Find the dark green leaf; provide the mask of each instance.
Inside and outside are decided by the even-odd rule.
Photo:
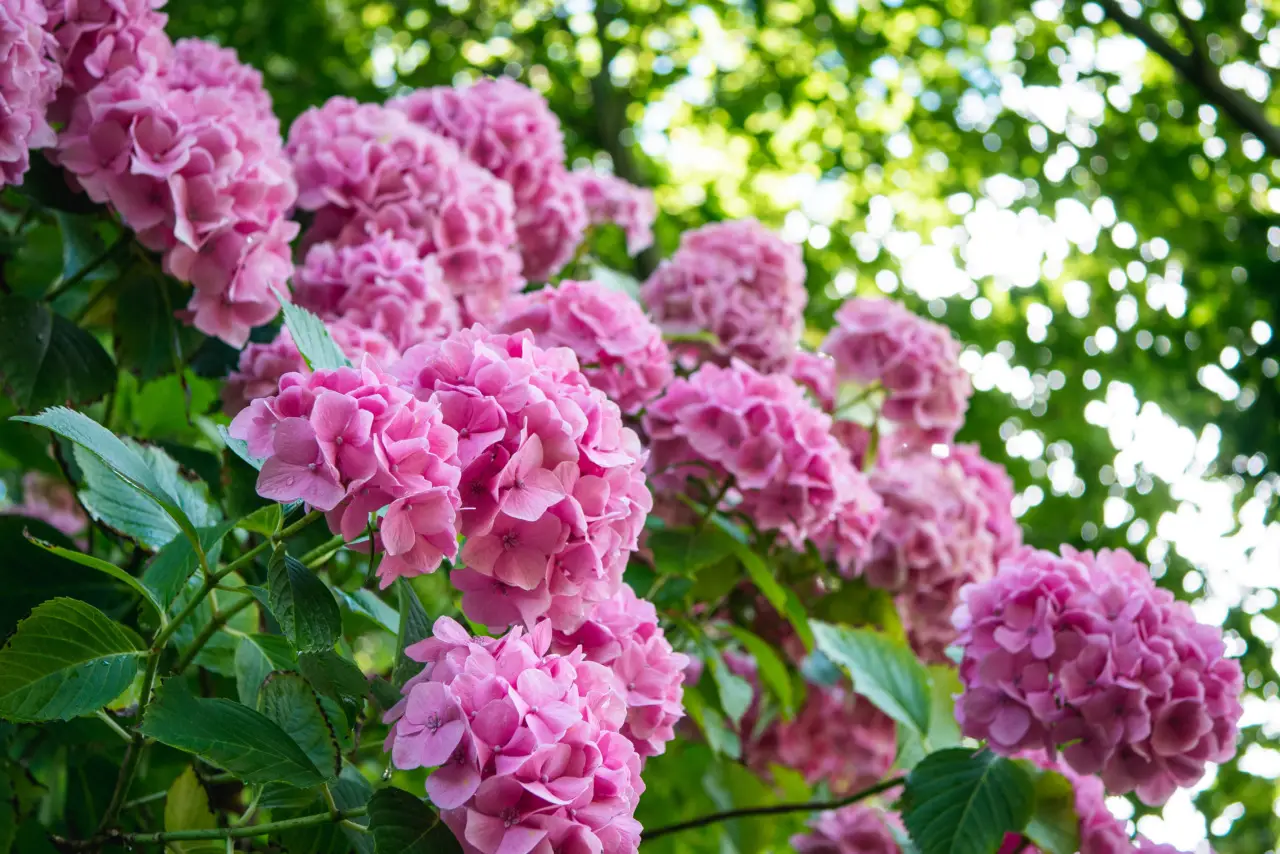
[[[699,693],[694,690],[686,690],[684,696],[685,709],[702,731],[709,745],[714,752],[736,759],[741,758],[741,741],[738,735],[727,723],[719,711],[705,703]]]
[[[351,367],[350,361],[333,339],[323,321],[312,313],[289,302],[283,302],[283,312],[286,325],[305,360],[312,370],[330,370],[342,367]]]
[[[94,401],[106,395],[115,386],[116,370],[111,358],[95,338],[44,305],[16,295],[0,297],[0,327],[5,331],[0,337],[0,379],[20,410],[30,410],[60,404],[81,404]]]
[[[952,748],[926,756],[908,775],[902,800],[902,815],[912,840],[923,854],[990,854],[998,850],[1006,834],[1021,832],[1031,817],[1034,798],[1032,779],[1017,763],[984,750],[975,751],[965,748]]]
[[[895,720],[922,735],[929,732],[931,715],[929,673],[908,647],[880,633],[865,629],[853,629],[814,621],[812,624],[818,649],[851,676],[855,690]]]
[[[139,594],[145,602],[153,608],[161,620],[165,620],[165,607],[156,597],[154,592],[139,579],[132,576],[115,565],[82,552],[62,547],[28,534],[27,539],[35,545],[51,553],[102,573],[127,585]]]
[[[654,563],[660,574],[674,574],[691,575],[733,553],[737,546],[737,542],[719,527],[709,527],[700,531],[684,528],[671,528],[651,532],[646,542],[653,555]]]
[[[101,263],[91,270],[87,269],[102,256],[107,247],[98,231],[99,218],[82,216],[56,210],[54,217],[59,226],[62,245],[62,270],[59,282],[64,282],[86,270],[83,281],[88,282],[99,281],[115,277],[118,273],[113,264]]]
[[[248,634],[241,639],[236,651],[234,663],[238,697],[245,706],[257,707],[260,688],[267,677],[272,671],[292,670],[297,668],[296,655],[286,639],[277,635]]]
[[[361,832],[348,827],[327,824],[318,826],[280,832],[280,841],[291,854],[349,854],[352,850],[358,854],[374,854],[374,840],[371,833]],[[373,792],[372,787],[352,765],[344,765],[340,777],[330,788],[336,806],[343,811],[367,805]],[[310,800],[303,798],[302,802],[289,805],[289,813],[282,813],[281,818],[312,814],[325,811],[327,807],[322,798],[313,795]],[[368,816],[351,820],[367,827]],[[261,806],[268,806],[262,801]]]
[[[236,527],[267,537],[273,536],[279,529],[283,518],[281,504],[273,503],[264,506],[246,516],[236,523]]]
[[[340,589],[331,588],[341,604],[345,606],[351,613],[357,614],[393,635],[398,635],[400,629],[401,619],[397,611],[385,602],[374,592],[363,588],[349,593]]]
[[[177,282],[163,275],[128,275],[117,286],[116,307],[113,331],[114,349],[119,366],[134,373],[143,381],[174,372],[199,345],[202,336],[190,327],[177,321],[174,311],[183,307],[189,296]]]
[[[169,607],[181,591],[190,577],[199,567],[198,557],[190,542],[185,537],[173,539],[158,552],[143,572],[142,582],[152,590],[159,601]],[[211,563],[216,561],[222,539],[234,527],[234,523],[224,522],[213,526],[198,528],[198,535],[203,548]]]
[[[1031,817],[1022,832],[1043,854],[1075,854],[1080,848],[1080,823],[1075,811],[1075,789],[1071,782],[1060,773],[1045,770],[1026,760],[1017,762],[1034,782],[1034,805]]]
[[[432,810],[418,798],[401,789],[385,788],[374,793],[369,802],[370,828],[374,837],[376,854],[456,854],[462,850],[454,835]]]
[[[370,690],[369,681],[355,664],[330,650],[318,653],[303,653],[299,655],[298,668],[318,692],[339,702],[346,713],[349,722],[353,722]]]
[[[42,155],[31,156],[30,169],[26,174],[19,190],[25,196],[37,202],[42,206],[56,210],[79,214],[101,212],[103,208],[91,200],[81,191],[72,189],[68,183],[65,171],[53,165]]]
[[[268,573],[268,584],[270,607],[284,634],[300,652],[317,652],[331,649],[341,634],[341,613],[333,595],[323,581],[299,561],[286,553],[282,545],[278,545],[270,561]]]
[[[10,854],[17,833],[19,819],[17,807],[17,800],[8,771],[0,765],[0,854]]]
[[[42,604],[21,624],[0,653],[0,718],[18,722],[65,720],[100,709],[128,688],[137,673],[138,660],[145,651],[141,640],[130,630],[114,622],[92,606],[74,599],[60,598]]]
[[[168,831],[189,830],[207,830],[217,827],[217,820],[210,807],[208,794],[192,768],[188,767],[177,778],[167,792],[164,810],[164,829]],[[167,848],[178,854],[225,854],[225,843],[218,840],[176,841],[167,843]]]
[[[325,715],[318,697],[300,674],[278,671],[270,674],[260,688],[257,704],[259,710],[292,737],[316,767],[335,779],[341,769],[341,757],[336,735]]]
[[[760,592],[779,614],[788,620],[808,650],[812,650],[814,645],[814,635],[805,609],[793,592],[779,583],[761,557],[755,553],[744,540],[742,531],[726,519],[714,513],[711,518],[719,529],[734,541],[733,551]]]
[[[397,640],[397,658],[392,678],[393,685],[400,687],[410,678],[422,670],[422,665],[408,657],[405,652],[407,647],[424,639],[430,635],[431,620],[416,593],[406,580],[402,578],[396,581],[397,598],[399,602],[400,622]]]
[[[953,668],[940,665],[929,665],[931,708],[929,731],[925,737],[908,727],[897,727],[898,749],[896,767],[908,771],[930,752],[960,745],[962,740],[959,726],[955,719],[953,697],[961,693],[962,687],[957,673]]]
[[[751,655],[755,661],[762,682],[778,701],[786,718],[792,717],[796,710],[796,706],[792,682],[786,666],[775,650],[765,641],[758,636],[738,626],[730,626],[729,630]]]

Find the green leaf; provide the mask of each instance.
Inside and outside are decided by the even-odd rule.
[[[46,207],[59,211],[81,214],[100,213],[105,209],[101,206],[95,203],[83,192],[74,190],[67,183],[65,172],[61,168],[53,166],[42,154],[30,157],[30,168],[24,177],[23,184],[16,189],[23,195]]]
[[[332,649],[341,634],[341,613],[336,600],[324,582],[299,561],[286,553],[283,545],[278,545],[269,563],[268,576],[269,604],[283,632],[300,652],[315,652]]]
[[[907,727],[897,727],[898,749],[896,767],[902,770],[909,770],[930,752],[960,745],[962,740],[959,726],[955,719],[953,697],[961,693],[962,687],[957,672],[951,667],[940,665],[932,665],[928,668],[930,680],[931,711],[929,731],[925,737]]]
[[[20,296],[0,296],[0,327],[5,331],[0,337],[0,379],[20,411],[67,403],[81,404],[99,400],[112,390],[116,380],[116,368],[109,355],[94,337],[45,305]]]
[[[0,854],[10,854],[18,827],[18,819],[17,800],[14,792],[10,775],[4,767],[0,765]]]
[[[0,718],[18,722],[65,720],[100,709],[128,688],[137,673],[138,658],[145,652],[142,642],[130,629],[115,623],[91,605],[74,599],[60,598],[42,604],[21,624],[0,653]]]
[[[279,833],[279,840],[290,854],[360,854],[374,854],[373,834],[356,830],[345,825],[324,824],[316,826],[286,831]],[[339,779],[329,787],[336,806],[343,811],[367,805],[373,792],[372,787],[354,767],[347,763],[342,769]],[[321,797],[314,795],[308,800],[304,795],[300,801],[288,804],[286,813],[281,813],[280,818],[308,815],[326,811],[327,806]],[[368,820],[367,816],[350,820],[355,823],[367,826]],[[261,807],[268,807],[265,794],[260,803]]]
[[[401,619],[399,613],[380,598],[372,591],[363,588],[349,593],[340,589],[331,588],[341,605],[345,605],[350,612],[368,620],[393,635],[399,635]]]
[[[294,739],[316,766],[335,780],[341,769],[341,756],[336,735],[325,715],[318,697],[300,674],[276,671],[267,677],[258,694],[258,709]]]
[[[1031,816],[1034,799],[1033,781],[1017,763],[986,750],[952,748],[929,755],[908,775],[902,800],[902,816],[911,838],[923,854],[990,854],[999,848],[1006,834],[1022,832]]]
[[[711,518],[720,529],[733,539],[735,554],[760,592],[779,614],[785,617],[795,630],[808,651],[813,649],[814,635],[805,609],[794,593],[779,583],[761,557],[755,553],[743,539],[743,532],[729,521],[718,514],[713,514]]]
[[[281,504],[272,503],[264,506],[244,517],[236,523],[236,527],[268,537],[273,536],[280,528],[283,517]]]
[[[67,281],[85,270],[101,256],[107,247],[97,229],[101,219],[73,214],[55,210],[54,217],[58,224],[61,237],[62,270],[59,283]],[[101,263],[98,267],[88,272],[83,280],[89,282],[113,278],[119,273],[114,264]]]
[[[166,620],[165,607],[156,597],[155,593],[138,579],[112,564],[100,559],[81,552],[61,547],[28,534],[28,541],[49,552],[105,574],[125,584],[141,595],[144,601],[154,609],[162,622]]]
[[[1022,832],[1043,854],[1075,854],[1080,848],[1080,823],[1075,810],[1075,791],[1071,781],[1059,773],[1045,770],[1026,760],[1020,760],[1016,763],[1034,780],[1034,805],[1032,815]]]
[[[192,768],[188,767],[181,773],[168,790],[165,801],[164,816],[164,827],[165,831],[190,830],[207,830],[217,827],[217,820],[210,807],[208,794]],[[175,841],[167,843],[167,848],[177,854],[225,854],[225,844],[217,839],[196,841]]]
[[[908,647],[878,632],[866,629],[854,629],[813,621],[813,627],[817,648],[852,677],[854,689],[895,720],[922,735],[929,732],[931,716],[929,673]]]
[[[299,670],[319,693],[338,701],[343,707],[349,721],[353,721],[370,690],[369,681],[355,664],[330,649],[319,653],[302,653],[298,659]]]
[[[171,679],[162,684],[145,713],[140,729],[142,734],[176,749],[191,753],[252,785],[279,781],[302,788],[321,785],[329,775],[318,769],[304,751],[274,721],[251,709],[224,698],[206,699],[194,697],[178,679]]]
[[[747,680],[731,672],[719,652],[708,643],[703,645],[707,653],[707,660],[720,700],[721,706],[729,719],[735,724],[739,723],[750,706],[754,693],[752,686]]]
[[[282,299],[282,305],[285,323],[307,364],[313,370],[330,370],[342,367],[350,367],[351,363],[333,339],[322,320],[314,314]]]
[[[417,594],[405,579],[397,579],[396,588],[401,618],[397,638],[397,658],[391,681],[399,688],[410,678],[422,670],[423,665],[409,658],[406,654],[406,648],[428,637],[431,630],[431,621]]]
[[[261,470],[266,458],[256,457],[249,453],[247,441],[231,437],[225,425],[218,425],[217,430],[218,434],[226,446],[230,450],[238,457],[256,470]]]
[[[234,662],[238,698],[243,705],[257,707],[260,690],[268,675],[275,671],[293,670],[297,668],[296,655],[286,639],[277,635],[248,634],[241,639],[236,651]]]
[[[462,850],[452,832],[424,802],[402,789],[386,788],[374,793],[369,803],[370,828],[374,837],[376,854],[454,854]]]
[[[757,665],[757,670],[765,687],[771,692],[778,701],[786,717],[790,718],[796,713],[796,706],[792,680],[785,664],[772,647],[760,637],[738,626],[730,626],[729,630],[753,657]]]
[[[684,694],[685,709],[702,731],[709,745],[714,752],[735,759],[741,758],[741,741],[737,733],[731,729],[719,711],[707,705],[700,694],[695,690],[686,690]]]
[[[198,557],[190,542],[185,537],[173,539],[158,552],[143,572],[142,581],[166,608],[172,605],[190,577],[199,567]],[[200,528],[197,532],[203,549],[211,563],[216,561],[221,542],[233,527],[235,523],[223,522],[213,526]]]
[[[651,532],[646,541],[653,555],[654,563],[661,574],[690,575],[735,553],[738,543],[722,529],[713,527],[699,531],[683,528],[664,529]]]
[[[184,307],[188,297],[181,285],[169,277],[143,274],[125,276],[116,287],[116,307],[113,326],[114,351],[120,367],[135,374],[144,381],[177,371],[198,347],[202,337],[196,330],[177,321],[175,310]]]
[[[635,300],[639,301],[640,289],[640,282],[632,276],[598,263],[591,263],[590,268],[590,278],[608,288],[625,294]]]

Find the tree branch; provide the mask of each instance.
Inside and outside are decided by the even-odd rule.
[[[332,814],[328,812],[257,825],[195,830],[182,830],[145,833],[111,831],[88,840],[57,840],[67,849],[78,851],[98,847],[107,842],[117,840],[133,843],[163,844],[171,842],[247,838],[271,835],[281,831],[343,822],[348,819],[367,815],[367,807],[359,807]]]
[[[1189,56],[1176,49],[1145,20],[1128,15],[1120,6],[1118,0],[1096,0],[1109,18],[1114,21],[1126,32],[1142,41],[1149,49],[1164,59],[1190,83],[1198,89],[1205,100],[1217,106],[1242,128],[1259,139],[1273,156],[1280,156],[1280,129],[1267,120],[1259,105],[1241,92],[1226,86],[1216,68],[1209,62],[1199,63],[1195,56]]]
[[[1181,7],[1180,0],[1172,0],[1171,5],[1175,16],[1184,35],[1190,44],[1192,53],[1191,58],[1198,68],[1212,73],[1208,55],[1200,39],[1193,23],[1187,16]]]

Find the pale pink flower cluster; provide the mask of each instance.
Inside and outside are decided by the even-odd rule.
[[[544,620],[527,633],[517,626],[500,638],[471,638],[457,622],[442,616],[433,626],[433,636],[406,649],[407,655],[427,666],[404,686],[404,699],[386,715],[392,727],[385,746],[400,769],[434,768],[426,783],[427,794],[468,854],[550,854],[557,851],[604,854],[630,854],[638,849],[641,827],[633,816],[642,791],[641,758],[620,730],[627,716],[622,691],[610,669],[586,659],[579,648],[564,654],[551,653],[552,627]]]
[[[711,333],[718,341],[703,350],[721,362],[735,357],[764,372],[785,369],[796,351],[804,325],[803,313],[806,305],[805,272],[801,249],[750,218],[711,224],[685,233],[675,254],[658,267],[641,288],[641,298],[665,331],[678,334]]]
[[[836,404],[837,389],[834,360],[824,354],[798,350],[793,354],[786,372],[794,381],[808,390],[821,410],[832,415]]]
[[[264,88],[262,72],[241,62],[235,50],[202,39],[188,38],[179,40],[174,44],[172,59],[163,64],[160,70],[170,88],[191,91],[210,89],[227,90],[230,98],[251,117],[260,120],[272,128],[273,134],[280,134],[279,122],[274,113],[271,97]]]
[[[541,347],[564,346],[574,351],[589,382],[621,407],[624,413],[635,414],[660,393],[673,378],[672,358],[660,331],[632,298],[594,281],[563,281],[556,285],[509,299],[497,327],[497,331],[512,332],[529,329]]]
[[[22,477],[22,503],[0,507],[0,515],[14,515],[32,518],[45,522],[68,537],[77,538],[84,534],[88,521],[71,487],[63,480],[35,471],[28,471]]]
[[[972,389],[968,375],[959,364],[960,347],[945,326],[915,315],[898,302],[886,299],[855,298],[846,302],[835,314],[836,325],[829,333],[822,349],[835,359],[837,378],[842,382],[854,382],[867,386],[877,383],[886,395],[880,415],[898,426],[902,441],[925,446],[950,442],[963,423]]]
[[[203,85],[200,73],[189,66],[206,62],[206,49],[187,44],[174,54],[163,75],[128,65],[115,71],[74,101],[69,120],[58,140],[57,160],[94,201],[110,204],[146,247],[163,253],[167,273],[195,286],[187,312],[194,326],[237,347],[246,343],[250,328],[272,319],[280,308],[273,289],[285,291],[292,266],[289,244],[298,227],[286,218],[296,198],[296,188],[274,118],[247,108],[246,102],[266,99],[259,76],[250,71],[208,75],[217,85]],[[219,53],[224,70],[232,60]]]
[[[231,422],[230,435],[247,442],[250,454],[266,458],[257,481],[258,495],[283,503],[298,500],[328,513],[329,527],[350,542],[360,537],[370,527],[372,514],[387,508],[378,526],[377,547],[386,553],[377,570],[383,588],[397,578],[433,572],[443,559],[456,556],[459,501],[458,435],[445,422],[438,402],[418,400],[402,389],[368,357],[360,367],[283,375],[277,395],[256,399]]]
[[[290,128],[287,151],[295,166],[299,185],[299,207],[317,213],[305,242],[334,241],[341,245],[359,244],[384,231],[413,244],[420,256],[431,256],[439,266],[446,282],[471,319],[491,319],[507,296],[523,287],[510,187],[463,157],[454,143],[412,122],[399,110],[337,97],[302,114]]]
[[[444,280],[434,256],[420,257],[414,245],[384,233],[371,236],[367,241],[344,246],[325,243],[313,244],[295,275],[295,302],[324,319],[344,319],[354,326],[379,333],[401,351],[424,341],[444,337],[460,328],[459,310],[455,299]]]
[[[169,62],[172,45],[164,30],[168,17],[156,11],[165,5],[165,0],[44,0],[50,12],[48,25],[57,41],[63,65],[64,100],[86,92],[116,72],[132,69],[148,74],[158,73]]]
[[[591,605],[615,595],[652,503],[643,472],[645,457],[635,432],[623,426],[619,407],[589,385],[570,349],[537,347],[529,334],[492,334],[477,325],[442,341],[413,346],[394,370],[408,390],[440,407],[445,423],[457,431],[461,481],[461,532],[467,539],[460,558],[464,568],[452,572],[451,581],[464,592],[462,610],[473,621],[497,628],[550,616],[557,630],[572,631],[583,622]]]
[[[792,837],[790,841],[797,854],[901,854],[901,850],[889,822],[897,824],[896,819],[892,819],[880,809],[862,804],[853,804],[839,809],[821,813],[811,822],[809,831]]]
[[[954,619],[963,653],[960,673],[965,689],[955,708],[965,735],[986,740],[1002,754],[1034,749],[1061,751],[1065,762],[1079,774],[1099,774],[1109,791],[1120,793],[1135,791],[1146,804],[1162,804],[1178,787],[1196,784],[1209,762],[1223,762],[1235,755],[1243,680],[1239,662],[1228,658],[1220,629],[1197,623],[1189,607],[1155,585],[1146,567],[1124,551],[1076,552],[1065,546],[1061,557],[1024,547],[1005,560],[994,578],[965,588]]]
[[[994,571],[994,539],[988,528],[988,511],[982,491],[957,462],[924,452],[882,457],[870,474],[870,483],[883,502],[885,513],[867,560],[856,569],[871,585],[894,593],[913,647],[926,660],[945,664],[945,650],[956,635],[950,616],[959,602],[960,589],[970,582],[987,580]]]
[[[654,237],[652,228],[657,216],[657,206],[652,190],[636,186],[619,177],[590,169],[573,171],[572,175],[585,202],[589,220],[592,225],[618,225],[625,234],[628,253],[634,256],[653,245]]]
[[[580,647],[588,660],[609,667],[623,690],[627,711],[626,720],[620,731],[629,739],[642,759],[664,753],[666,743],[673,739],[675,726],[684,715],[682,703],[685,672],[690,660],[686,655],[674,652],[658,622],[656,610],[652,603],[637,597],[628,584],[623,584],[614,596],[595,605],[582,625],[572,634],[556,633],[552,649],[565,655]]]
[[[456,143],[466,157],[510,186],[514,195],[516,224],[525,277],[535,281],[546,280],[573,259],[584,237],[589,218],[580,188],[565,166],[565,149],[559,121],[541,94],[508,78],[483,79],[467,86],[425,88],[388,102],[392,108],[403,111],[413,122]]]
[[[56,140],[56,135],[48,122],[47,114],[61,81],[61,69],[57,59],[57,44],[46,28],[48,13],[42,0],[0,0],[0,188],[10,184],[21,184],[28,168],[30,150],[52,146]]]
[[[672,494],[685,488],[686,478],[704,480],[712,491],[728,487],[720,506],[745,514],[760,531],[777,531],[798,551],[814,537],[837,538],[841,532],[850,532],[862,540],[873,525],[880,506],[866,488],[866,480],[831,434],[831,419],[811,404],[800,387],[784,375],[765,375],[736,360],[729,368],[706,363],[690,377],[674,379],[663,396],[648,406],[643,423],[650,440],[655,486]],[[863,550],[861,541],[842,551],[853,555]]]
[[[1004,466],[983,457],[977,444],[957,444],[948,449],[950,458],[959,464],[971,485],[975,486],[987,510],[986,526],[994,541],[993,559],[997,563],[1022,545],[1022,530],[1013,515],[1012,503],[1015,493],[1013,482]]]

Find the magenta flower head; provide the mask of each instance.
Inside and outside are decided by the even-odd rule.
[[[1189,607],[1155,585],[1146,567],[1124,551],[1078,552],[1064,546],[1062,557],[1024,547],[1003,561],[995,578],[967,587],[954,617],[963,653],[960,672],[965,691],[957,703],[957,716],[966,735],[987,739],[994,750],[1007,753],[1025,749],[1061,750],[1064,761],[1079,774],[1100,774],[1108,790],[1117,793],[1135,791],[1146,804],[1162,804],[1180,786],[1191,786],[1201,778],[1207,762],[1223,762],[1235,755],[1243,678],[1238,661],[1227,658],[1220,630],[1197,623]]]
[[[0,0],[0,104],[0,188],[9,184],[21,184],[28,168],[30,150],[52,146],[57,137],[48,122],[47,114],[61,81],[61,69],[56,59],[57,44],[46,28],[48,14],[42,0]]]
[[[1004,466],[983,457],[977,444],[962,444],[952,446],[949,451],[950,458],[959,464],[971,484],[975,486],[987,510],[987,528],[994,540],[994,559],[997,563],[1022,545],[1022,530],[1013,515],[1012,504],[1015,493],[1013,482]]]
[[[63,80],[67,97],[84,94],[115,72],[132,69],[147,74],[158,72],[169,63],[172,45],[164,30],[168,17],[154,10],[164,7],[164,0],[45,0],[50,12],[49,26],[58,43],[63,65]]]
[[[464,593],[462,607],[468,618],[495,628],[548,616],[559,631],[573,631],[583,622],[591,605],[613,597],[652,504],[643,472],[645,457],[635,432],[623,426],[619,407],[588,383],[570,349],[537,347],[529,333],[494,334],[477,325],[440,341],[411,347],[394,370],[405,387],[420,399],[438,404],[445,423],[457,432],[461,482],[461,532],[468,538],[461,554],[462,568],[450,577]]]
[[[792,837],[790,841],[797,854],[900,854],[901,849],[890,825],[899,823],[879,809],[861,804],[854,804],[839,809],[821,813],[811,822],[809,831]]]
[[[231,97],[248,115],[269,125],[276,136],[280,133],[279,122],[274,113],[271,97],[264,88],[262,72],[240,61],[236,50],[201,39],[187,38],[178,40],[174,45],[172,57],[160,70],[170,88],[191,91],[214,89],[229,91]]]
[[[635,414],[663,390],[673,377],[671,356],[660,331],[634,300],[597,282],[563,281],[556,286],[516,296],[507,302],[502,316],[496,327],[500,332],[516,332],[528,329],[540,347],[567,347],[575,353],[590,384],[602,391],[628,414]]]
[[[500,638],[471,638],[457,622],[444,616],[436,621],[432,636],[405,651],[426,667],[403,686],[404,697],[385,717],[392,726],[385,748],[400,769],[433,768],[425,786],[429,797],[468,853],[491,854],[569,849],[612,854],[636,852],[641,828],[633,816],[642,788],[640,756],[618,730],[624,719],[623,690],[609,669],[585,659],[580,648],[564,653],[551,652],[552,626],[544,620],[528,632],[517,626]]]
[[[763,372],[785,369],[796,350],[803,330],[803,314],[807,301],[804,264],[800,248],[772,232],[751,218],[708,225],[683,234],[678,251],[660,266],[643,285],[640,296],[664,331],[681,334],[710,332],[719,342],[710,348],[710,355],[723,362],[735,357]]]
[[[523,287],[511,188],[463,158],[454,143],[417,125],[395,109],[339,97],[302,114],[291,127],[287,149],[298,173],[300,207],[317,213],[306,242],[333,241],[343,245],[363,243],[383,231],[414,244],[420,257],[433,256],[447,284],[471,318],[491,318],[507,296]]]
[[[898,426],[901,442],[919,445],[949,443],[962,425],[972,388],[968,375],[959,365],[960,347],[946,327],[911,313],[901,304],[893,300],[856,298],[846,302],[835,314],[836,325],[829,333],[822,349],[835,359],[838,380],[867,386],[878,383],[886,395],[881,415]]]
[[[760,530],[780,532],[795,549],[804,550],[806,541],[820,537],[825,544],[839,537],[829,526],[840,517],[841,529],[864,539],[879,511],[879,502],[868,492],[866,480],[831,434],[831,419],[811,404],[800,387],[783,375],[763,375],[737,360],[729,368],[706,363],[690,377],[674,379],[663,396],[649,406],[644,417],[645,430],[650,437],[655,484],[660,491],[683,491],[688,478],[705,479],[712,494],[727,487],[723,503],[749,516]],[[862,551],[860,543],[845,550],[847,557]]]
[[[835,362],[826,354],[797,350],[792,356],[786,372],[795,382],[808,390],[821,410],[832,415],[836,404],[837,384],[835,376]]]
[[[652,227],[658,212],[652,190],[636,186],[619,177],[590,169],[573,171],[572,175],[578,186],[586,207],[590,224],[594,226],[613,224],[620,227],[625,234],[628,253],[634,256],[653,245],[654,237]]]
[[[22,503],[0,507],[0,515],[15,515],[41,520],[72,539],[78,539],[88,528],[88,520],[80,506],[72,489],[65,481],[36,471],[27,471],[22,478]]]

